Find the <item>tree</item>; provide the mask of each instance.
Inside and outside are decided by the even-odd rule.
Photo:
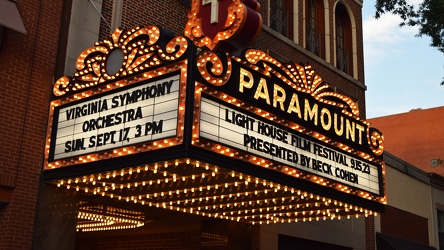
[[[400,16],[402,20],[400,24],[401,27],[406,25],[411,26],[419,26],[419,31],[417,36],[429,36],[431,40],[430,46],[436,48],[444,54],[444,0],[424,0],[417,8],[412,4],[409,3],[405,0],[377,0],[375,5],[376,9],[375,17],[378,18],[383,14],[387,12]],[[444,85],[444,78],[441,84]]]
[[[404,0],[376,0],[376,12],[375,17],[378,18],[383,14],[387,12],[400,16],[403,19],[399,26],[419,26],[419,31],[418,36],[422,36],[424,35],[428,36],[432,39],[431,46],[435,47],[443,53],[444,53],[444,0],[425,0],[420,4],[418,8]]]

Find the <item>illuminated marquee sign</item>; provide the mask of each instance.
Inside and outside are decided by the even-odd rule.
[[[55,160],[74,156],[87,154],[159,139],[168,137],[175,136],[177,131],[177,112],[179,96],[179,74],[168,78],[149,81],[143,84],[86,101],[79,102],[75,104],[56,108],[54,112],[56,123],[54,128],[57,133],[53,141],[50,159]]]
[[[254,49],[244,50],[235,54],[214,52],[219,48],[226,49],[225,45],[217,45],[214,41],[193,39],[194,43],[203,48],[195,55],[196,49],[185,37],[164,38],[161,30],[155,26],[126,30],[116,30],[110,40],[101,41],[81,54],[76,63],[77,71],[73,77],[62,77],[55,83],[54,90],[55,97],[50,106],[50,118],[45,155],[45,170],[84,164],[78,171],[92,171],[96,165],[103,169],[121,167],[129,167],[133,164],[148,164],[153,161],[166,163],[179,155],[185,162],[204,162],[217,165],[223,160],[231,163],[219,167],[266,179],[302,189],[313,187],[323,195],[332,192],[337,200],[343,195],[367,202],[385,203],[383,149],[383,138],[381,133],[364,120],[360,119],[358,106],[348,97],[337,93],[309,66],[294,64],[284,65],[262,51]],[[192,3],[198,7],[220,8],[228,2],[218,1],[196,1]],[[67,169],[63,171],[47,171],[47,178],[71,171]],[[242,1],[233,1],[237,7],[246,7]],[[189,29],[194,35],[201,34],[195,29]],[[213,18],[203,18],[210,23]],[[202,20],[196,15],[194,21]],[[233,37],[226,42],[237,40]]]
[[[196,78],[196,92],[195,107],[199,110],[194,116],[193,144],[205,149],[288,175],[370,200],[385,202],[384,179],[384,164],[382,160],[383,146],[383,136],[378,130],[371,127],[369,123],[359,118],[359,109],[353,100],[332,90],[311,67],[295,64],[284,65],[264,52],[256,49],[243,50],[239,57],[226,53],[216,53],[209,51],[202,51],[198,56],[196,64],[200,77]]]
[[[309,139],[298,132],[281,126],[277,126],[262,118],[248,114],[244,111],[236,109],[204,97],[201,98],[200,130],[200,137],[214,141],[233,148],[242,150],[275,162],[278,162],[294,168],[318,175],[347,185],[380,195],[380,189],[379,182],[381,175],[378,166],[373,163],[365,161],[349,154],[340,151],[329,146]]]
[[[356,104],[348,97],[331,90],[328,85],[320,76],[316,75],[312,67],[293,64],[285,66],[264,52],[252,49],[244,52],[245,59],[227,55],[220,55],[210,52],[201,52],[198,61],[198,68],[202,77],[201,82],[240,101],[261,109],[268,114],[268,118],[283,123],[294,123],[301,130],[308,132],[313,136],[326,141],[338,144],[342,150],[357,152],[363,157],[375,159],[381,159],[383,150],[383,141],[381,133],[377,130],[370,127],[366,121],[359,118],[359,110]]]
[[[73,77],[64,76],[58,79],[54,85],[53,91],[55,98],[50,104],[49,123],[45,154],[45,169],[52,169],[104,160],[141,153],[182,144],[184,135],[185,105],[188,63],[190,51],[188,41],[185,37],[179,36],[172,39],[168,36],[164,37],[164,31],[157,26],[135,27],[131,30],[117,29],[110,38],[96,43],[94,47],[87,49],[80,54],[76,62],[77,70]]]
[[[184,35],[175,37],[156,26],[139,27],[129,30],[117,29],[110,38],[99,42],[82,52],[76,62],[76,71],[73,77],[64,76],[58,79],[53,88],[54,98],[50,106],[43,181],[57,181],[57,185],[110,199],[217,218],[256,223],[308,221],[374,214],[371,210],[380,211],[386,201],[384,189],[383,136],[364,120],[360,120],[358,106],[348,97],[334,92],[311,67],[294,64],[284,65],[262,51],[253,49],[242,50],[258,36],[262,25],[258,2],[254,0],[192,0]],[[134,226],[140,225],[136,218]]]

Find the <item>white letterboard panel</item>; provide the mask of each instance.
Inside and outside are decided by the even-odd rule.
[[[272,122],[259,119],[243,111],[238,110],[203,97],[201,101],[200,126],[200,132],[199,137],[203,138],[262,157],[284,165],[308,172],[340,183],[376,194],[380,194],[380,173],[378,165],[365,161],[346,153],[340,151],[331,146],[327,146],[312,140],[300,136],[297,131],[276,126]]]
[[[93,153],[174,136],[177,134],[177,128],[180,76],[176,75],[167,78],[147,82],[121,91],[115,92],[64,107],[56,108],[53,116],[58,118],[54,130],[56,130],[54,147],[52,151],[53,160]]]

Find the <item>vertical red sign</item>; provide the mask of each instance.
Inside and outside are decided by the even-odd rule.
[[[200,47],[205,47],[213,51],[220,50],[233,51],[242,49],[255,40],[261,29],[262,23],[262,19],[258,11],[260,7],[259,3],[255,0],[193,0],[191,10],[188,15],[188,21],[185,30],[185,35],[194,41],[195,44]]]

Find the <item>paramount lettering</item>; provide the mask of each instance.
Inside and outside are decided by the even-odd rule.
[[[289,92],[277,84],[267,84],[266,78],[261,78],[256,82],[251,72],[241,67],[238,90],[241,93],[252,92],[253,98],[288,114],[290,114],[295,121],[302,120],[315,126],[320,128],[325,131],[335,134],[340,137],[358,144],[362,145],[366,143],[365,136],[365,127],[349,117],[340,112],[334,111],[322,106],[313,99],[301,98],[296,91]]]

